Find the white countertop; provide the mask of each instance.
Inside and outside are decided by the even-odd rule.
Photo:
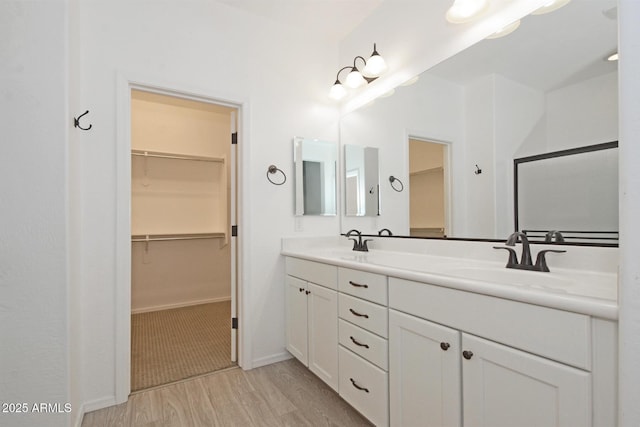
[[[548,260],[552,271],[548,273],[505,268],[507,256],[506,251],[496,251],[491,248],[497,244],[484,244],[478,248],[477,242],[468,242],[473,245],[466,254],[484,250],[490,252],[485,259],[443,256],[446,251],[434,250],[437,254],[417,253],[414,248],[404,251],[371,248],[368,253],[354,251],[339,240],[310,238],[311,240],[283,239],[282,255],[305,259],[350,268],[471,292],[585,314],[616,321],[618,314],[617,291],[617,274],[611,271],[587,271],[553,266],[552,257],[565,254],[550,254]],[[575,247],[562,247],[575,254],[585,253],[590,256],[588,249]],[[533,259],[539,249],[532,245]],[[498,258],[493,252],[500,252]],[[376,246],[385,246],[382,242]],[[448,242],[436,243],[442,245]]]

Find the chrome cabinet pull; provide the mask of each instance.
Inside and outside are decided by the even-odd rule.
[[[366,314],[362,314],[357,312],[350,308],[349,311],[354,315],[359,317],[363,317],[367,319],[370,317]]]
[[[473,354],[473,352],[464,350],[463,353],[462,352],[464,358],[468,360],[472,358]]]
[[[350,338],[354,344],[356,344],[358,346],[364,347],[368,349],[369,349],[369,345],[365,344],[363,344],[359,342],[352,336],[350,336]]]
[[[440,344],[440,348],[445,351],[446,351],[450,348],[450,344],[446,342],[441,342]]]
[[[366,284],[359,284],[355,282],[351,281],[349,281],[349,284],[355,287],[368,288],[368,285]]]
[[[366,388],[362,387],[357,384],[353,378],[350,378],[350,380],[353,386],[357,389],[369,393],[369,390]]]

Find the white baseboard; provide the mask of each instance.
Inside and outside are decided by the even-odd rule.
[[[110,396],[102,398],[83,403],[81,406],[81,416],[78,416],[81,424],[84,415],[89,412],[90,412],[108,407],[113,406],[117,404],[115,396]]]
[[[132,309],[131,314],[137,314],[156,311],[178,308],[186,307],[196,305],[212,303],[230,301],[232,297],[223,297],[192,301],[179,303],[154,306]]]
[[[275,363],[290,359],[293,357],[289,352],[286,351],[281,353],[272,355],[265,357],[254,359],[252,364],[252,368],[257,368],[263,366],[269,365]]]

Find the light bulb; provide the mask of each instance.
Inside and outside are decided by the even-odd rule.
[[[366,83],[365,79],[355,66],[353,67],[351,72],[347,76],[345,80],[345,85],[350,88],[358,88]]]
[[[330,98],[335,100],[338,101],[345,97],[347,93],[346,89],[344,87],[340,82],[341,81],[337,80],[336,81],[330,90],[329,95]]]
[[[381,75],[387,69],[387,65],[385,60],[380,56],[376,49],[376,44],[374,44],[374,50],[371,56],[364,67],[363,72],[368,76],[373,77],[377,77]]]
[[[449,22],[458,24],[459,23],[463,23],[471,21],[485,11],[488,5],[488,0],[455,0],[453,5],[449,9],[446,14],[446,18]]]

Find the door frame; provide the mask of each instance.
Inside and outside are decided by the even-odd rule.
[[[114,364],[115,390],[116,404],[126,402],[131,391],[131,235],[131,93],[133,89],[235,108],[238,137],[238,144],[231,148],[231,158],[235,166],[235,185],[232,184],[232,215],[235,207],[235,225],[248,224],[246,213],[242,208],[246,195],[242,165],[248,162],[248,150],[242,147],[247,143],[249,107],[248,100],[231,99],[188,87],[188,85],[163,82],[152,78],[127,75],[119,72],[117,77],[116,170],[116,257]],[[243,293],[244,252],[247,246],[243,244],[246,233],[238,233],[237,237],[231,238],[232,252],[232,281],[235,274],[235,307],[238,324],[242,326],[236,332],[236,350],[237,362],[240,367],[248,366],[247,355],[251,354],[249,334],[244,326],[248,324],[248,310],[243,309],[246,303]],[[233,261],[235,255],[235,266]]]

